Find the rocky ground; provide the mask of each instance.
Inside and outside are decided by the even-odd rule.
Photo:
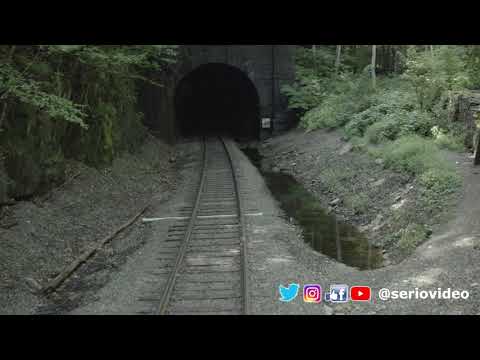
[[[102,286],[89,301],[83,302],[69,312],[74,315],[128,315],[145,314],[150,315],[155,313],[157,301],[162,295],[169,272],[162,265],[161,257],[166,257],[165,252],[172,252],[171,243],[166,242],[170,226],[176,224],[176,220],[169,220],[138,225],[139,231],[127,236],[137,242],[141,239],[142,246],[138,248],[130,254],[123,264],[110,274],[109,281]],[[176,145],[178,170],[176,180],[176,185],[168,200],[161,202],[155,201],[151,209],[144,215],[148,218],[159,218],[183,216],[180,212],[184,206],[188,206],[193,203],[198,185],[201,163],[202,147],[199,141],[193,140],[180,143]]]
[[[260,147],[260,152],[264,158],[262,162],[263,170],[286,173],[293,176],[316,197],[327,211],[335,214],[339,220],[357,226],[359,230],[367,235],[373,245],[384,249],[387,265],[400,262],[410,254],[410,249],[403,249],[398,243],[402,232],[409,224],[419,224],[426,227],[429,235],[452,216],[452,210],[458,202],[458,193],[442,199],[441,206],[429,207],[422,200],[422,188],[413,177],[386,169],[381,159],[375,159],[365,153],[357,151],[350,143],[343,141],[341,132],[328,132],[318,131],[307,135],[300,129],[265,142]]]
[[[130,217],[150,198],[154,204],[145,217],[176,216],[182,207],[191,203],[198,177],[200,158],[200,142],[193,140],[178,145],[175,151],[177,159],[174,167],[165,156],[162,165],[168,168],[175,185],[169,188],[158,175],[144,175],[151,170],[140,169],[145,163],[144,156],[130,157],[131,161],[118,166],[117,181],[108,182],[91,168],[90,182],[85,182],[83,175],[56,192],[47,202],[18,204],[2,221],[16,220],[21,225],[1,230],[1,271],[0,313],[134,314],[151,312],[157,298],[161,295],[164,283],[157,280],[164,275],[158,261],[159,254],[165,251],[169,222],[144,224],[137,222],[79,270],[60,290],[56,297],[38,298],[31,294],[30,287],[25,280],[30,277],[39,282],[52,277],[73,257],[90,241],[100,238]],[[432,237],[402,261],[377,270],[361,271],[351,268],[313,250],[303,241],[301,229],[288,220],[271,194],[260,172],[239,149],[235,147],[233,154],[236,169],[240,176],[239,183],[246,210],[263,216],[247,217],[248,239],[248,263],[252,313],[257,315],[316,314],[323,315],[364,314],[480,314],[480,264],[478,260],[480,245],[480,171],[473,167],[467,155],[451,155],[451,159],[465,178],[465,186],[449,221],[442,226],[432,226]],[[263,143],[262,152],[267,163],[274,163],[278,170],[288,171],[318,195],[319,199],[348,221],[367,227],[373,223],[387,233],[392,223],[389,219],[397,207],[407,209],[415,194],[415,183],[401,175],[388,172],[381,165],[349,150],[337,135],[320,133],[307,134],[295,131]],[[288,305],[279,301],[278,287],[289,283],[320,284],[326,289],[333,284],[370,285],[375,293],[372,303],[328,304],[305,304],[301,296]],[[340,183],[346,186],[345,192],[324,194],[321,190],[321,176],[315,176],[315,169],[325,167],[329,161],[358,174],[358,186],[377,189],[367,193],[373,197],[366,205],[374,211],[353,212],[346,204],[348,176]],[[449,288],[470,291],[470,297],[463,301],[442,300],[380,301],[376,295],[380,289],[409,290],[417,288],[424,290]],[[386,208],[382,221],[376,220]],[[133,181],[120,181],[123,175]]]
[[[269,297],[265,297],[259,313],[356,314],[462,314],[474,315],[480,313],[480,266],[478,260],[480,245],[480,170],[472,166],[471,156],[464,154],[449,154],[449,161],[453,162],[464,178],[464,187],[460,195],[452,200],[451,207],[438,212],[436,220],[430,220],[433,236],[404,260],[377,270],[361,271],[348,267],[310,249],[303,241],[300,230],[277,217],[258,219],[258,228],[253,230],[266,251],[274,249],[280,255],[274,256],[265,254],[256,260],[260,278],[266,281],[261,287],[265,289],[277,289],[278,284],[301,283],[317,283],[327,288],[333,284],[366,285],[372,287],[374,296],[373,303],[337,305],[307,305],[301,303],[301,299],[294,303],[282,304],[274,300],[273,290]],[[412,210],[417,217],[422,210],[407,207],[409,202],[415,204],[411,180],[387,171],[373,159],[365,158],[362,154],[352,153],[338,134],[319,132],[308,134],[298,131],[294,131],[266,142],[261,146],[267,168],[288,172],[296,177],[306,187],[311,189],[326,206],[336,199],[333,210],[346,220],[361,225],[372,221],[379,226],[384,222],[388,233],[388,223],[395,225],[389,216],[402,202],[406,212]],[[347,168],[359,173],[352,182],[362,188],[362,184],[369,184],[375,190],[371,192],[364,188],[371,197],[368,207],[373,213],[354,214],[349,207],[344,207],[343,196],[353,189],[349,185],[342,194],[321,190],[322,178],[318,175],[328,163],[328,159],[342,169]],[[471,296],[466,300],[395,300],[383,302],[379,300],[378,291],[384,288],[395,290],[434,290],[438,289],[467,290]],[[382,217],[382,221],[375,221],[383,209],[389,209]],[[442,224],[437,219],[449,219]]]
[[[119,238],[114,245],[105,247],[85,266],[80,269],[52,298],[38,297],[35,293],[89,246],[107,235],[134,215],[155,196],[157,204],[167,200],[175,186],[176,168],[174,161],[174,149],[153,138],[149,138],[138,153],[124,155],[115,160],[111,167],[95,170],[77,162],[70,162],[66,183],[43,196],[1,208],[0,221],[0,314],[21,314],[61,312],[77,306],[109,280],[111,270],[119,266],[128,254],[142,246],[143,239],[134,235],[140,233],[140,226],[134,226]]]

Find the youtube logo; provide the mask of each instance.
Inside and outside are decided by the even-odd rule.
[[[367,302],[371,300],[371,296],[372,292],[371,293],[371,288],[366,286],[353,286],[355,287],[351,287],[350,293],[350,297],[352,301],[359,302]]]

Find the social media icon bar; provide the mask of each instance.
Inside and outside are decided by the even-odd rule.
[[[355,286],[350,289],[350,297],[352,301],[357,302],[367,302],[371,301],[372,292],[370,287],[364,286]]]
[[[349,300],[349,295],[348,286],[346,285],[332,285],[330,289],[330,291],[327,302],[328,301],[332,303],[347,303]]]
[[[370,302],[372,299],[372,291],[370,287],[366,286],[353,286],[350,288],[346,285],[333,285],[330,287],[330,291],[323,292],[321,285],[315,284],[303,285],[303,297],[305,303],[319,304],[323,301],[335,304],[349,303],[349,301],[358,302]],[[299,296],[300,288],[299,284],[293,283],[287,286],[279,286],[280,301],[287,303],[291,302]]]
[[[304,288],[304,302],[307,303],[317,303],[317,304],[322,302],[322,288],[319,284],[316,284],[312,285],[305,285]]]
[[[297,298],[299,292],[300,286],[299,284],[291,284],[287,287],[281,285],[279,288],[280,297],[280,301],[285,302],[291,302],[296,298]]]

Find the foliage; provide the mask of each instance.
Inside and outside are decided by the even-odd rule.
[[[371,144],[377,144],[389,140],[394,140],[401,136],[412,134],[418,134],[424,136],[428,134],[434,123],[432,118],[428,113],[416,110],[413,111],[400,110],[386,114],[381,121],[374,123],[365,131],[365,135]],[[357,124],[352,122],[350,130]],[[369,118],[372,120],[375,118]]]
[[[447,132],[438,126],[434,126],[431,131],[434,139],[435,144],[442,148],[454,151],[460,151],[464,150],[464,145],[460,137]]]
[[[371,101],[371,92],[365,90],[366,84],[368,80],[364,74],[357,76],[351,73],[345,73],[335,77],[335,82],[331,86],[331,92],[325,96],[322,102],[303,116],[301,120],[301,126],[309,131],[324,128],[334,129],[343,126],[350,121],[352,116],[368,107]]]
[[[27,78],[21,73],[9,64],[0,64],[0,88],[1,98],[5,98],[12,96],[23,102],[31,105],[42,111],[46,112],[51,118],[60,118],[69,122],[78,124],[85,129],[89,128],[84,121],[86,114],[83,106],[74,103],[70,100],[41,90],[41,83]]]
[[[64,176],[65,159],[72,158],[97,166],[110,162],[121,151],[134,149],[144,137],[145,131],[141,121],[142,115],[137,112],[138,84],[144,81],[161,87],[158,78],[167,78],[172,65],[176,60],[176,46],[166,45],[106,45],[102,46],[82,45],[4,45],[0,47],[0,148],[8,175],[12,180],[7,189],[10,196],[24,195],[40,191],[52,183],[61,181]]]
[[[480,89],[480,46],[476,45],[471,45],[466,48],[466,69],[471,82],[471,89]]]
[[[39,47],[46,50],[49,54],[56,55],[72,56],[81,63],[95,67],[103,72],[113,74],[120,76],[156,83],[142,75],[142,71],[160,71],[164,69],[166,65],[175,63],[176,59],[176,46],[168,45],[132,45],[104,46],[78,45],[48,45]]]
[[[292,84],[284,84],[281,89],[283,94],[289,99],[289,107],[302,113],[306,112],[315,108],[333,92],[339,93],[339,86],[346,80],[351,71],[351,67],[347,64],[351,58],[347,53],[343,55],[339,70],[342,75],[336,76],[334,66],[336,59],[336,53],[335,46],[322,46],[316,48],[316,50],[301,47],[296,50],[296,81]],[[344,83],[348,87],[351,83]]]
[[[445,94],[450,95],[452,92],[466,88],[472,84],[466,67],[465,48],[458,46],[437,46],[433,52],[423,51],[419,51],[412,46],[408,52],[407,69],[403,77],[411,83],[415,91],[420,109],[430,111],[434,108],[435,105]]]
[[[324,95],[323,88],[324,83],[321,80],[314,77],[304,77],[296,82],[292,85],[282,85],[282,93],[288,97],[289,101],[289,108],[299,111],[308,111],[314,108],[321,100]]]
[[[461,184],[460,178],[453,166],[444,159],[434,141],[423,138],[417,135],[410,135],[399,138],[395,141],[386,144],[380,148],[370,151],[375,155],[380,157],[385,160],[385,165],[390,168],[400,171],[406,172],[417,177],[424,190],[424,199],[430,206],[441,201],[442,197],[451,193],[458,189]]]
[[[355,111],[355,105],[344,95],[339,95],[335,94],[328,97],[323,101],[321,106],[316,107],[308,112],[302,117],[301,122],[302,127],[309,131],[321,128],[333,129],[341,126],[348,122],[349,118]]]
[[[386,166],[399,171],[407,172],[413,175],[419,175],[431,168],[442,167],[446,172],[451,170],[442,159],[433,141],[425,139],[417,135],[408,135],[386,144],[377,150],[379,156],[385,160]]]
[[[348,67],[343,67],[338,75],[334,70],[334,47],[325,47],[324,52],[319,52],[324,62],[317,73],[312,57],[313,52],[309,49],[297,67],[297,83],[286,92],[291,107],[302,110],[300,126],[308,131],[340,128],[356,149],[367,152],[376,158],[381,158],[387,168],[411,175],[420,196],[417,206],[429,212],[442,210],[448,200],[461,187],[461,179],[454,166],[444,158],[441,149],[460,151],[464,150],[465,128],[452,122],[456,109],[455,99],[468,88],[480,88],[480,46],[412,46],[394,47],[380,46],[380,54],[390,54],[378,61],[376,70],[379,75],[375,89],[371,86],[369,62],[371,58],[371,49],[366,46],[355,46],[353,56],[351,51],[342,63]],[[409,226],[397,234],[399,250],[409,253],[427,238],[428,232],[424,226],[416,224],[417,219],[412,218]],[[342,193],[342,173],[325,170],[322,174],[322,184],[331,192]],[[367,202],[360,193],[344,197],[346,206],[359,213],[368,211]]]
[[[439,126],[448,133],[453,130],[449,120],[455,106],[454,97],[466,87],[471,85],[472,76],[467,68],[473,51],[459,46],[437,46],[433,47],[411,46],[405,51],[385,46],[384,48],[405,59],[405,73],[401,76],[379,77],[377,89],[371,89],[370,78],[370,66],[362,68],[367,62],[368,47],[355,47],[356,61],[352,61],[353,57],[350,51],[342,62],[343,66],[339,75],[334,72],[335,47],[318,47],[315,53],[312,49],[302,49],[297,58],[297,81],[295,85],[283,88],[290,102],[290,107],[301,111],[301,120],[300,125],[308,131],[324,128],[332,129],[344,126],[347,137],[361,137],[367,134],[368,139],[375,144],[409,134],[416,134],[426,137],[432,137],[432,127]],[[436,142],[442,147],[457,148],[455,139],[443,137]],[[384,67],[388,68],[385,61],[381,61]],[[357,73],[352,73],[350,69],[357,69]]]
[[[109,76],[143,80],[153,82],[142,75],[146,71],[159,71],[175,61],[176,47],[168,45],[134,46],[120,45],[112,46],[72,45],[53,45],[19,46],[14,45],[10,47],[3,46],[0,52],[0,101],[18,100],[35,107],[47,114],[52,118],[59,118],[79,125],[85,129],[89,128],[85,121],[88,116],[85,104],[76,103],[66,94],[56,90],[61,89],[65,75],[72,75],[73,70],[81,64],[95,69],[98,75],[96,82],[108,81]],[[62,65],[67,63],[71,66],[61,71]],[[58,68],[55,72],[50,71],[52,67]]]
[[[416,224],[410,224],[404,229],[399,232],[400,239],[398,242],[398,246],[403,252],[408,253],[412,252],[422,243],[428,238],[428,233],[426,227],[422,225]]]
[[[314,53],[311,49],[298,48],[296,52],[296,81],[292,84],[287,84],[283,85],[281,90],[289,98],[289,108],[300,111],[308,111],[316,107],[325,95],[328,87],[328,79],[331,69],[331,65],[335,60],[334,52],[329,49],[321,48]]]
[[[379,92],[372,100],[373,105],[364,111],[353,115],[350,122],[345,128],[346,134],[351,137],[356,136],[362,136],[366,134],[373,143],[377,143],[383,140],[394,140],[399,136],[414,133],[422,135],[428,135],[433,124],[433,119],[431,115],[416,108],[410,93],[401,91],[393,91],[385,90]]]

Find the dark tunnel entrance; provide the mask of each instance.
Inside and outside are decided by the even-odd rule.
[[[259,97],[255,86],[249,78],[239,69],[229,65],[216,63],[212,63],[201,66],[186,76],[179,84],[176,90],[175,98],[176,118],[181,134],[185,136],[211,134],[221,134],[243,139],[258,139],[260,135],[260,108]]]

